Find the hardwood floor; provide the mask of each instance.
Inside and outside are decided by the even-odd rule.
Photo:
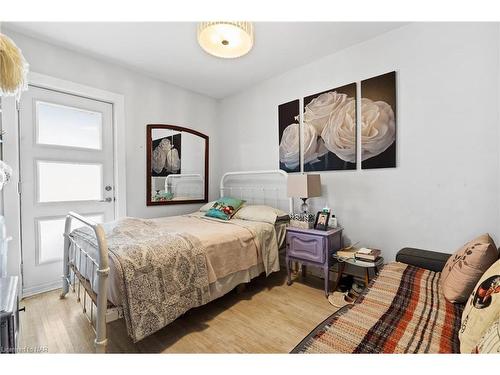
[[[336,308],[329,304],[324,295],[322,280],[313,276],[305,278],[298,276],[292,286],[286,286],[286,273],[278,272],[267,278],[261,276],[249,283],[244,291],[239,293],[233,291],[225,296],[206,305],[189,311],[184,315],[160,331],[136,344],[128,338],[123,319],[108,324],[108,352],[135,353],[288,353],[316,326],[334,312]],[[21,313],[21,346],[38,346],[47,347],[48,352],[80,353],[93,352],[94,333],[87,319],[82,313],[82,307],[76,300],[76,294],[71,292],[66,299],[59,299],[59,291],[53,291],[22,300],[21,306],[26,306],[26,311]]]

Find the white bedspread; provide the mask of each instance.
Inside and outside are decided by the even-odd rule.
[[[217,258],[217,240],[233,241],[232,257],[241,254],[241,247],[237,246],[234,238],[224,238],[220,236],[214,237],[210,232],[210,228],[221,228],[220,232],[232,232],[245,228],[249,234],[248,238],[252,238],[259,250],[255,255],[254,261],[247,257],[246,266],[241,269],[236,268],[223,271],[225,267],[210,267],[210,300],[217,298],[233,289],[237,285],[243,282],[247,282],[252,278],[264,271],[268,274],[279,270],[278,249],[284,242],[287,222],[278,222],[274,226],[267,223],[234,219],[226,222],[221,220],[204,217],[202,212],[181,216],[160,218],[151,220],[162,222],[168,225],[174,221],[179,222],[195,220],[208,225],[201,225],[208,230],[201,232],[187,226],[182,230],[197,237],[206,249],[212,252],[212,259]],[[118,306],[122,304],[121,289],[117,275],[117,266],[110,258],[110,268],[108,298],[114,305]],[[97,248],[95,244],[95,239],[80,235],[76,233],[71,233],[77,244],[93,258],[98,259]],[[75,258],[75,265],[88,280],[95,276],[89,260],[86,265],[84,259]],[[105,232],[111,230],[116,222],[111,222],[103,225]],[[226,265],[223,259],[216,259],[215,263]],[[93,279],[94,289],[97,293],[97,280]],[[223,256],[228,257],[228,252]]]

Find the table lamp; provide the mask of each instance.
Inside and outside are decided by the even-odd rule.
[[[303,203],[301,206],[302,213],[308,213],[308,208],[307,199],[313,197],[317,197],[321,196],[321,182],[319,174],[289,174],[288,176],[287,189],[288,197],[294,197],[302,199]]]

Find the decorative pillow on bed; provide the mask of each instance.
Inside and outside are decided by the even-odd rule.
[[[205,216],[210,217],[217,218],[223,220],[229,220],[241,207],[246,201],[238,199],[227,197],[223,197],[216,201],[210,209],[206,212]]]
[[[256,221],[269,223],[274,225],[277,221],[282,220],[289,220],[289,215],[285,212],[279,209],[264,205],[245,205],[238,210],[234,216],[235,219],[239,219],[251,221]]]
[[[481,354],[500,354],[500,310],[498,313],[498,319],[492,323],[488,329],[484,333],[477,345],[474,352]]]
[[[461,353],[469,353],[473,352],[480,339],[489,327],[493,321],[497,320],[500,309],[500,260],[497,260],[484,274],[480,279],[463,310],[461,322],[461,327],[459,332],[460,348]]]
[[[206,203],[206,204],[201,207],[200,207],[199,211],[202,212],[206,212],[210,210],[216,202],[217,201],[213,201]]]
[[[454,254],[449,258],[442,272],[441,280],[441,284],[444,296],[447,300],[453,303],[464,303],[471,294],[475,285],[484,273],[498,258],[498,251],[493,241],[488,234],[483,234],[463,246]]]

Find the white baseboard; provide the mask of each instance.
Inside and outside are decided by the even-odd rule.
[[[60,279],[51,282],[28,288],[23,289],[22,294],[22,298],[30,297],[31,296],[61,288],[62,286],[62,282]]]

